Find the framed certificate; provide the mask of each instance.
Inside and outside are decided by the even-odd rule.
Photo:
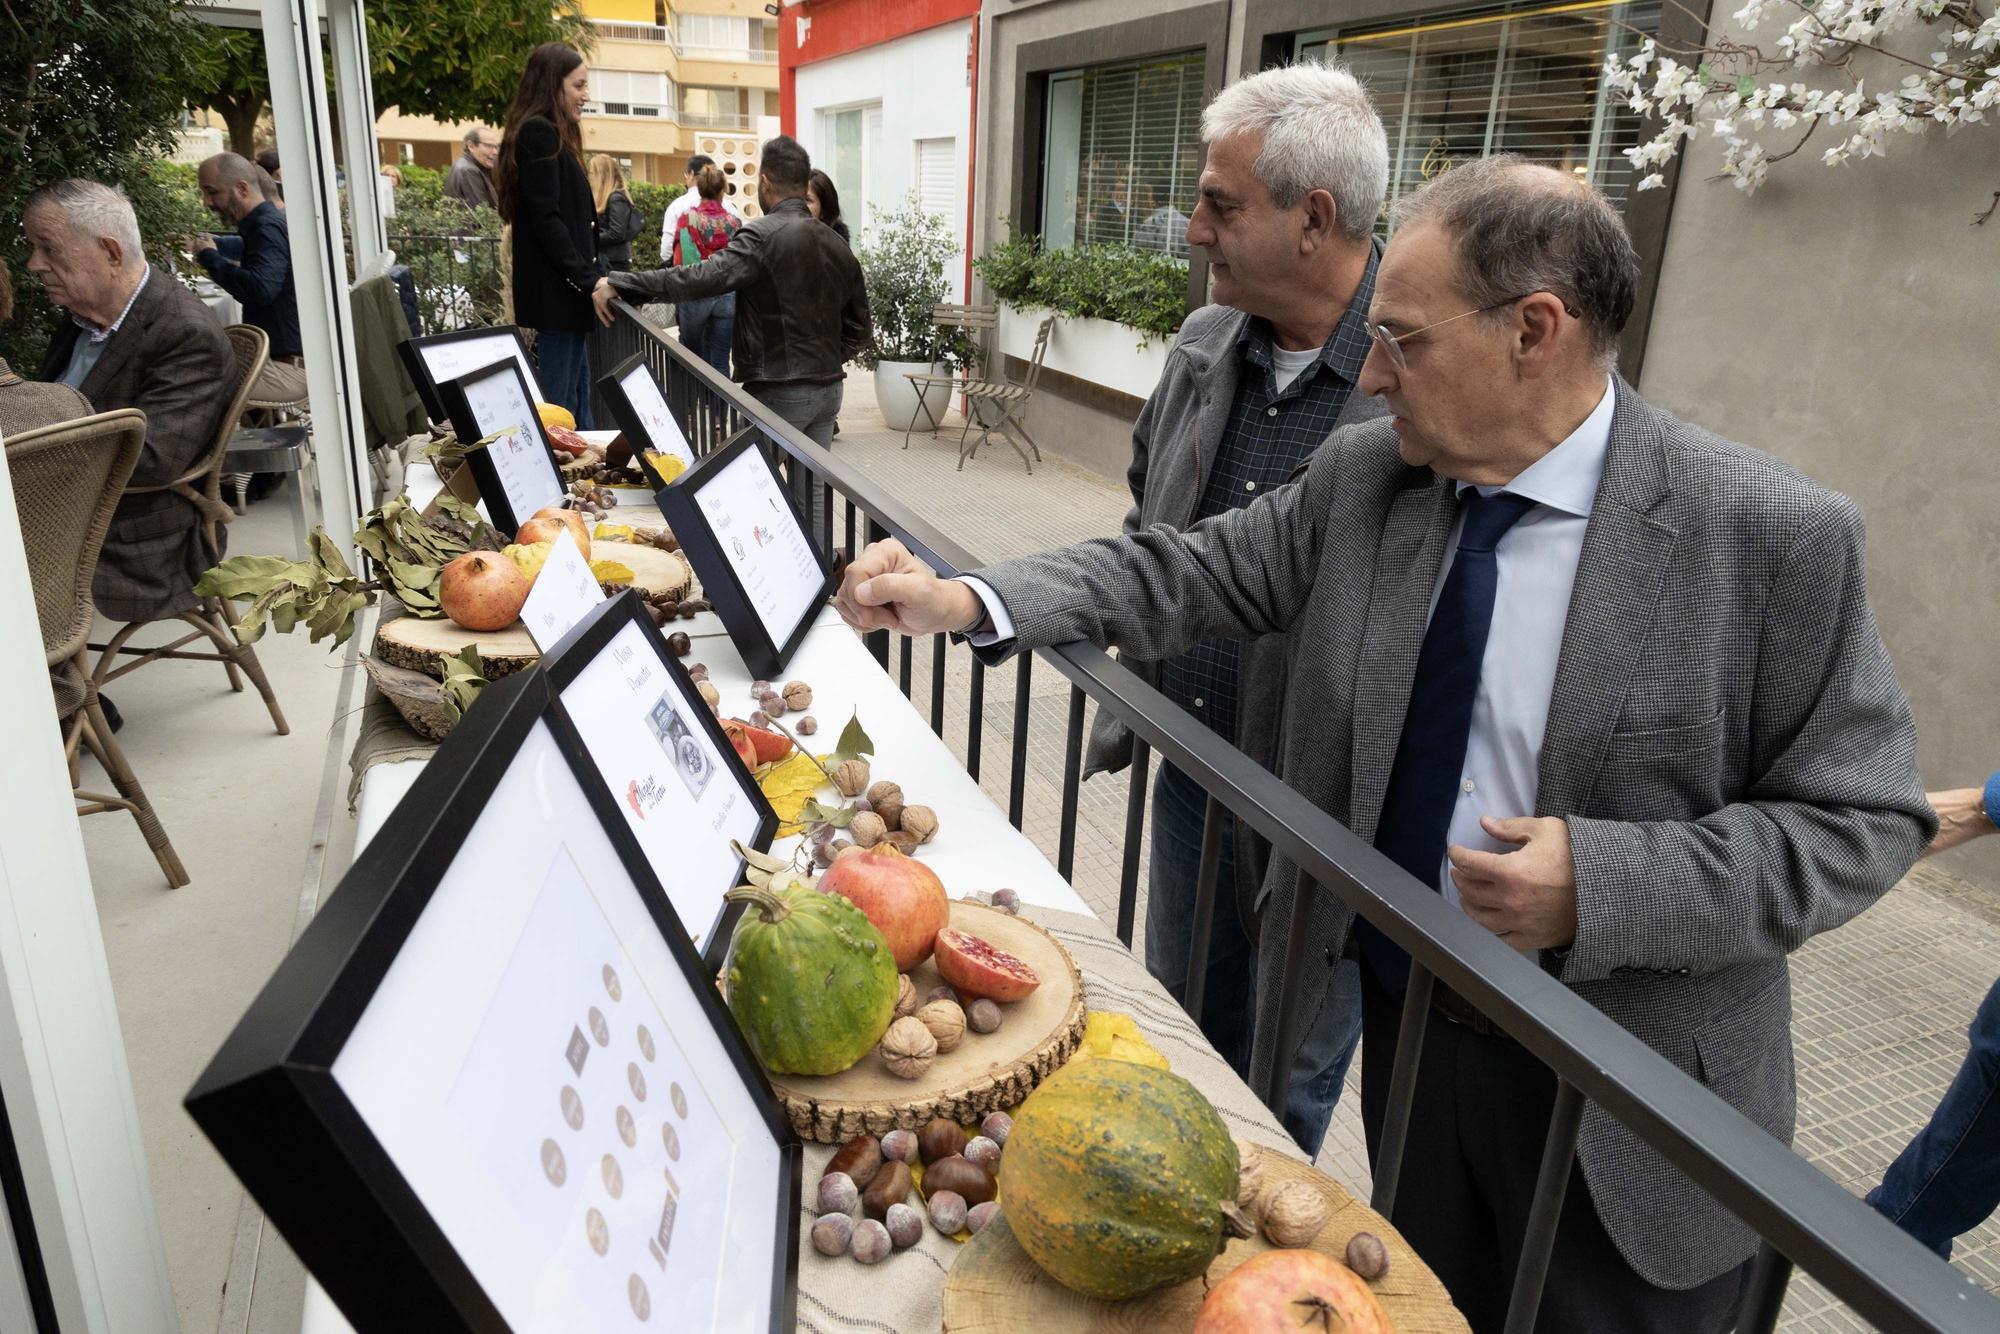
[[[657,491],[656,500],[748,668],[762,678],[780,674],[836,583],[829,560],[810,537],[784,485],[747,430],[703,458],[674,484]]]
[[[455,434],[467,444],[501,432],[491,444],[467,455],[490,521],[505,535],[512,536],[538,509],[561,505],[568,493],[529,387],[516,362],[509,357],[442,383],[441,388]]]
[[[589,612],[542,661],[563,709],[584,744],[596,772],[705,960],[720,969],[741,905],[725,905],[722,895],[743,882],[744,862],[731,848],[731,839],[760,851],[767,850],[780,821],[679,661],[673,657],[637,594],[628,590]]]
[[[543,394],[518,329],[510,324],[461,330],[455,332],[409,338],[397,347],[432,420],[440,423],[449,419],[449,410],[440,386],[510,356],[518,363],[533,401],[543,401]]]
[[[597,382],[597,387],[636,452],[647,448],[679,459],[686,466],[692,466],[697,458],[642,354],[634,354]]]
[[[795,1319],[802,1151],[687,932],[557,701],[549,673],[535,668],[491,685],[307,928],[186,1099],[188,1110],[356,1329],[531,1333],[792,1330]]]

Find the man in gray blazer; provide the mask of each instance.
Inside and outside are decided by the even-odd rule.
[[[1394,418],[1343,431],[1316,455],[1302,482],[1180,533],[1164,527],[995,565],[968,579],[943,582],[894,543],[873,545],[847,572],[839,602],[857,625],[969,632],[989,656],[1078,639],[1160,658],[1207,636],[1288,633],[1292,657],[1280,772],[1289,783],[1775,1136],[1790,1140],[1795,1108],[1787,955],[1875,902],[1915,860],[1937,826],[1916,775],[1914,722],[1866,600],[1861,516],[1851,502],[1768,456],[1653,409],[1610,370],[1639,269],[1621,218],[1598,194],[1566,174],[1504,158],[1459,165],[1402,204],[1370,312],[1377,333],[1361,386],[1386,398]],[[1427,1028],[1396,1222],[1479,1330],[1500,1328],[1555,1093],[1550,1071],[1443,988]],[[1587,1109],[1537,1329],[1722,1331],[1733,1323],[1755,1234],[1594,1105]],[[1372,1146],[1379,1137],[1404,981],[1386,938],[1364,931],[1363,1102]],[[1261,893],[1262,965],[1252,1079],[1274,1068],[1276,973],[1297,871],[1274,855]],[[1314,947],[1341,948],[1357,925],[1337,896],[1320,891],[1307,912]]]
[[[1311,63],[1265,71],[1227,87],[1203,112],[1202,134],[1207,150],[1187,239],[1208,254],[1216,303],[1190,314],[1176,338],[1160,380],[1134,425],[1127,534],[1161,524],[1176,528],[1242,507],[1290,480],[1334,428],[1386,415],[1381,400],[1356,389],[1370,343],[1367,320],[1381,248],[1372,234],[1386,186],[1388,155],[1383,127],[1365,91],[1345,70]],[[1150,683],[1267,768],[1277,763],[1276,728],[1285,689],[1285,637],[1208,639],[1160,663],[1127,659]],[[1269,849],[1244,823],[1231,819],[1222,828],[1201,1023],[1204,1034],[1240,1075],[1248,1071],[1255,1003],[1254,901]],[[1168,762],[1160,764],[1153,788],[1145,958],[1151,974],[1182,1002],[1189,971],[1206,797],[1199,785]],[[1335,972],[1293,1075],[1285,1125],[1308,1154],[1318,1152],[1361,1031],[1356,962],[1332,956],[1315,963]],[[1085,774],[1118,771],[1131,762],[1131,736],[1122,723],[1100,711],[1091,738]]]
[[[98,412],[130,407],[147,414],[147,439],[129,486],[160,486],[182,476],[213,443],[235,384],[236,362],[228,339],[215,315],[169,272],[149,267],[131,205],[118,191],[101,183],[64,179],[35,191],[26,202],[23,225],[31,247],[28,269],[43,283],[51,302],[69,312],[51,343],[39,378],[77,388]],[[94,577],[93,598],[100,613],[117,622],[160,619],[199,605],[192,585],[222,551],[208,552],[195,506],[170,492],[125,496],[116,509]]]

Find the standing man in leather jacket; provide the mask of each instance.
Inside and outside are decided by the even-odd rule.
[[[613,296],[679,303],[733,292],[739,294],[733,341],[734,375],[750,393],[822,447],[829,448],[842,399],[845,362],[859,354],[872,329],[861,268],[848,246],[812,216],[805,196],[811,169],[809,155],[795,139],[780,135],[763,145],[758,176],[760,215],[739,230],[725,249],[695,265],[609,275],[613,291],[600,291],[595,298],[599,320],[609,325]],[[803,470],[794,484],[803,512],[813,512]]]

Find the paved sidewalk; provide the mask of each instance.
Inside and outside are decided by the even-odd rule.
[[[2000,899],[1933,867],[1921,865],[1874,908],[1845,927],[1815,939],[1794,957],[1794,1037],[1799,1074],[1798,1151],[1851,1192],[1863,1194],[1927,1117],[1966,1052],[1965,1028],[2000,965]],[[989,561],[1116,531],[1130,501],[1122,485],[1050,456],[1029,475],[1009,447],[994,445],[957,471],[957,413],[938,436],[914,435],[909,449],[880,423],[867,373],[850,373],[835,450],[972,552]],[[1068,685],[1057,673],[1039,663],[1032,676],[1024,826],[1053,860],[1058,836]],[[1073,884],[1107,922],[1115,917],[1128,786],[1123,774],[1082,785]],[[1015,675],[1012,666],[986,675],[981,782],[1003,807],[1008,797]],[[1370,1183],[1358,1116],[1358,1062],[1317,1163],[1361,1195]],[[1792,1287],[1781,1328],[1792,1331],[1845,1331],[1871,1328],[1803,1276]],[[1985,1287],[2000,1292],[2000,1223],[1990,1222],[1959,1241],[1953,1264]],[[947,655],[944,733],[963,759],[969,720],[970,655],[959,649]],[[911,696],[929,707],[931,645],[918,644],[913,655]],[[1139,922],[1145,917],[1144,857],[1140,860]]]

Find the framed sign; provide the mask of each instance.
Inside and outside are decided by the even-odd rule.
[[[744,862],[730,847],[732,839],[760,851],[767,850],[780,820],[635,593],[628,590],[588,613],[543,661],[563,709],[585,745],[597,773],[700,951],[714,968],[721,968],[741,905],[725,905],[722,895],[743,882]]]
[[[510,324],[461,330],[449,333],[408,338],[397,347],[433,422],[449,420],[449,409],[440,386],[510,356],[521,366],[523,377],[534,402],[543,401],[543,394],[518,329]]]
[[[748,668],[760,678],[781,674],[836,582],[827,556],[814,543],[768,459],[745,430],[693,466],[675,483],[656,492],[656,500]]]
[[[679,459],[685,469],[696,462],[695,455],[642,354],[635,354],[598,381],[597,387],[625,435],[641,458],[648,449]]]
[[[538,509],[562,505],[568,493],[528,385],[515,361],[510,357],[441,384],[452,427],[460,440],[468,443],[501,432],[500,438],[466,456],[487,508],[487,517],[503,534],[513,535]]]
[[[534,668],[490,686],[295,944],[187,1098],[187,1109],[355,1328],[522,1334],[672,1331],[791,1331],[795,1320],[802,1151],[700,957],[558,704],[547,672]]]

